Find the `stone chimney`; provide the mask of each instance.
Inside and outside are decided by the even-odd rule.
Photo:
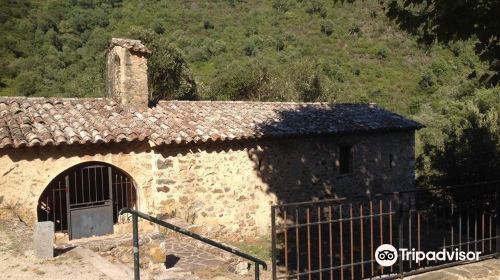
[[[148,88],[147,65],[147,58],[151,52],[138,40],[116,38],[112,38],[110,46],[107,53],[107,92],[108,96],[114,99],[126,109],[132,111],[142,111],[148,108],[149,95]]]

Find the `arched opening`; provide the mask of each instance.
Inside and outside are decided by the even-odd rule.
[[[52,221],[56,232],[68,233],[70,238],[76,238],[113,233],[113,225],[119,222],[118,211],[125,207],[136,208],[137,200],[137,193],[135,184],[132,178],[123,171],[111,165],[100,162],[86,162],[72,167],[63,172],[51,181],[39,198],[37,210],[38,214],[38,221]]]

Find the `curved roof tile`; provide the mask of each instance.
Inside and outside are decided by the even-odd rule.
[[[213,141],[223,141],[266,137],[328,134],[396,130],[412,130],[422,128],[420,124],[371,104],[348,104],[273,102],[177,101],[161,101],[154,107],[144,112],[129,112],[112,100],[103,98],[44,98],[0,97],[0,148],[11,148],[80,143],[80,144],[144,141],[150,140],[157,145],[175,143],[180,144]]]

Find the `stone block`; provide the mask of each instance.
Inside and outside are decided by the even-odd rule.
[[[36,225],[34,235],[34,253],[37,258],[45,259],[54,257],[54,251],[53,247],[54,243],[54,223],[51,221],[46,221],[44,222],[38,222]]]
[[[173,167],[173,161],[170,159],[158,159],[157,162],[157,168],[160,169],[165,169],[171,167]]]

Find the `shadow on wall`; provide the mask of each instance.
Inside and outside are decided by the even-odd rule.
[[[30,161],[38,160],[43,161],[54,159],[77,157],[94,156],[110,154],[124,154],[145,152],[144,153],[150,152],[151,148],[147,144],[139,142],[133,142],[129,143],[114,143],[91,145],[81,145],[77,144],[71,145],[49,146],[31,148],[11,149],[0,149],[0,157],[6,155],[15,163],[25,160]]]
[[[280,112],[278,120],[263,123],[259,125],[259,131],[267,137],[282,137],[281,141],[277,139],[259,141],[256,146],[248,150],[248,156],[254,162],[257,174],[268,186],[267,193],[275,195],[278,204],[364,195],[368,197],[373,193],[385,192],[408,188],[412,181],[407,172],[409,166],[405,166],[405,170],[398,171],[405,163],[406,158],[399,158],[397,147],[391,152],[386,149],[395,147],[392,142],[406,141],[414,133],[377,133],[373,132],[355,133],[339,133],[332,135],[335,131],[327,127],[325,123],[331,122],[331,116],[335,116],[331,108],[308,108],[285,111]],[[347,129],[351,125],[361,125],[346,123],[338,118],[334,126]],[[316,135],[305,135],[304,126],[318,131]],[[329,122],[322,121],[323,116],[330,118]],[[395,177],[402,180],[395,182]],[[348,119],[348,115],[341,118]]]
[[[413,160],[413,151],[411,139],[413,132],[356,133],[335,133],[322,125],[326,122],[321,120],[322,116],[336,115],[329,108],[306,108],[297,110],[280,112],[277,120],[260,124],[259,129],[263,135],[284,137],[283,141],[269,140],[258,142],[254,148],[248,150],[248,156],[254,162],[257,174],[268,185],[267,193],[276,197],[275,204],[279,204],[349,197],[364,197],[371,200],[372,194],[412,188],[412,165],[406,161]],[[276,258],[279,270],[283,271],[285,265],[287,271],[293,273],[306,273],[311,270],[325,268],[330,264],[341,265],[342,255],[349,257],[353,250],[358,258],[361,253],[356,243],[350,252],[347,242],[341,251],[341,240],[349,241],[349,222],[335,223],[330,229],[326,223],[323,227],[315,225],[310,228],[305,226],[293,227],[295,225],[330,220],[338,220],[351,215],[368,215],[369,204],[358,202],[354,209],[353,204],[345,203],[346,207],[329,208],[329,204],[321,206],[313,205],[305,205],[295,208],[291,207],[289,212],[277,211],[276,218],[278,226],[289,225],[290,230],[277,230],[277,247]],[[292,134],[304,134],[303,127],[311,127],[318,131],[317,135],[299,136],[286,136]],[[321,276],[341,278],[339,270],[327,271]],[[375,212],[381,213],[390,211],[389,205],[383,205],[380,211],[377,203]],[[377,222],[373,230],[382,232],[382,228],[388,226],[384,220],[384,225]],[[351,233],[359,236],[359,220]],[[352,124],[342,123],[339,117],[337,127],[345,127]],[[306,274],[296,279],[306,279]],[[352,273],[359,273],[357,266]],[[369,242],[367,235],[362,240]],[[318,257],[317,251],[324,252]],[[329,237],[334,241],[328,244]],[[389,233],[384,231],[386,239]],[[346,275],[352,272],[345,270]],[[365,229],[369,227],[363,222]]]

